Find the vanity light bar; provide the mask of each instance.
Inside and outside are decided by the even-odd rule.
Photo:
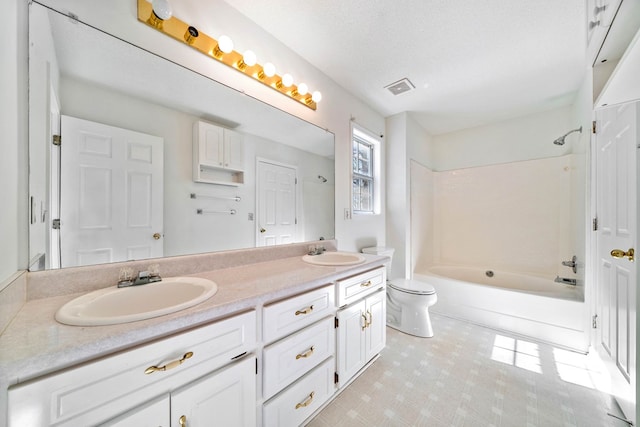
[[[282,77],[277,74],[264,73],[264,67],[257,63],[253,65],[246,64],[242,54],[234,50],[227,53],[222,52],[218,41],[203,33],[177,18],[171,16],[166,19],[161,19],[154,13],[152,4],[146,0],[138,0],[138,20],[143,23],[171,37],[236,70],[310,108],[316,110],[318,97],[314,97],[305,90],[299,91],[297,85],[284,86]]]

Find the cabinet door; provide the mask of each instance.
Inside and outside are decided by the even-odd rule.
[[[367,319],[368,326],[365,330],[366,338],[366,359],[369,360],[381,351],[385,347],[386,341],[386,292],[382,290],[366,299],[366,310],[365,315]]]
[[[224,165],[223,158],[224,160],[224,129],[216,126],[201,122],[198,122],[198,141],[199,163],[204,165],[216,167],[223,167]]]
[[[256,357],[247,357],[246,358],[226,368],[208,375],[176,391],[171,393],[171,427],[180,427],[184,425],[191,427],[207,426],[242,427],[252,427],[256,425]]]
[[[244,170],[244,150],[243,135],[237,132],[225,129],[224,132],[224,167],[237,170]]]
[[[338,312],[337,316],[339,321],[337,347],[337,361],[339,380],[340,384],[344,384],[364,366],[366,362],[365,341],[365,301],[363,300]]]
[[[103,427],[126,427],[130,426],[143,427],[168,427],[170,420],[170,402],[169,393],[161,397],[150,402],[142,405],[98,426]]]

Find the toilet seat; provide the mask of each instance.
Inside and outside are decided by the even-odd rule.
[[[388,286],[398,291],[416,295],[432,295],[436,293],[435,288],[431,285],[427,283],[415,280],[409,279],[397,279],[392,282],[388,282]]]

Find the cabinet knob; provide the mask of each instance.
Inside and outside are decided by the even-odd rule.
[[[161,234],[159,233],[155,233],[154,232],[153,237],[155,240],[159,240],[161,238]]]

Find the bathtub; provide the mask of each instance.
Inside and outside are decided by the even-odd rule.
[[[414,274],[414,278],[433,285],[437,292],[438,302],[429,309],[432,312],[469,321],[496,329],[510,332],[526,336],[572,350],[586,352],[589,344],[589,326],[588,313],[584,301],[583,288],[554,282],[553,279],[507,272],[466,267],[438,265]]]

